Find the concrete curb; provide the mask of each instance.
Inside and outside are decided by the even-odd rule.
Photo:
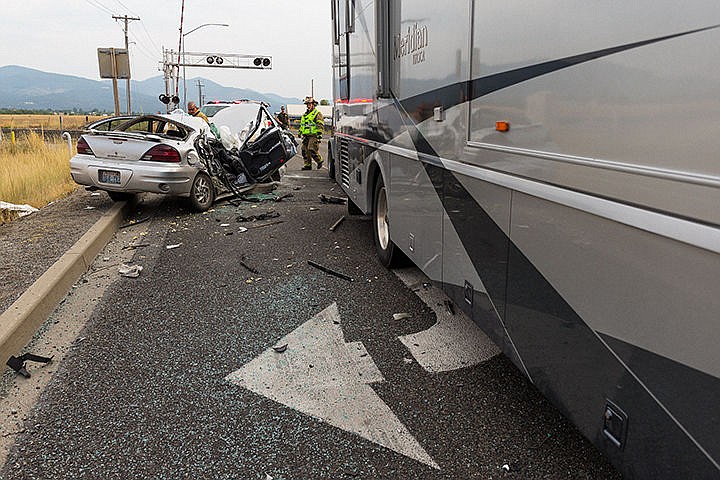
[[[0,317],[0,362],[4,365],[11,355],[18,356],[40,327],[54,310],[80,276],[86,272],[97,255],[113,236],[134,202],[117,202],[57,261],[16,300]]]

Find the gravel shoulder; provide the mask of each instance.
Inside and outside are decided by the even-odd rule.
[[[110,209],[113,203],[104,192],[88,192],[81,186],[69,195],[42,208],[37,212],[0,226],[0,313],[5,311],[106,212]]]

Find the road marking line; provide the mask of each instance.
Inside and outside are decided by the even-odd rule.
[[[450,299],[439,289],[433,286],[419,289],[416,293],[423,302],[435,312],[438,321],[427,330],[398,337],[419,364],[428,372],[437,373],[468,367],[482,363],[500,353],[499,349],[469,317],[457,307],[454,315],[447,311],[444,305]],[[407,285],[421,285],[430,280],[418,269],[397,269],[393,272]]]
[[[359,435],[364,438],[436,469],[440,468],[391,410],[369,385],[385,380],[362,343],[358,342],[345,343],[337,305],[334,303],[286,336],[276,341],[275,345],[289,345],[283,353],[278,353],[271,347],[242,367],[226,377],[228,381],[341,429]]]

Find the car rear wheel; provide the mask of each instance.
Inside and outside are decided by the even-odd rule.
[[[215,198],[215,191],[211,179],[207,174],[200,172],[195,176],[189,197],[192,208],[196,211],[200,212],[207,211],[212,205]]]
[[[131,200],[134,196],[134,194],[125,192],[121,192],[107,191],[107,193],[111,200],[115,202],[126,201]]]
[[[401,265],[405,258],[403,254],[390,239],[389,226],[389,213],[387,193],[382,177],[379,176],[375,188],[373,199],[373,210],[372,214],[373,222],[374,238],[377,254],[380,261],[385,267],[392,267]]]

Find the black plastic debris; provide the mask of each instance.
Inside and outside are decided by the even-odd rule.
[[[132,220],[125,224],[118,227],[119,229],[123,229],[132,226],[140,224],[145,222],[151,219],[153,217],[151,216],[147,216],[136,220]]]
[[[25,366],[25,361],[30,361],[42,363],[50,363],[53,357],[45,357],[36,355],[29,353],[25,353],[19,357],[11,356],[6,364],[16,372],[22,375],[27,378],[31,378],[31,374],[27,370]]]
[[[276,197],[275,202],[279,202],[283,200],[283,199],[295,197],[294,196],[292,193],[286,193],[284,194]]]
[[[325,195],[321,193],[318,197],[321,203],[338,204],[346,204],[348,199],[339,197]]]
[[[239,264],[250,272],[256,274],[260,274],[260,272],[255,268],[250,266],[244,262],[244,259],[239,261]]]
[[[454,315],[456,314],[454,304],[449,300],[445,300],[444,303],[444,305],[446,309],[449,314]]]
[[[273,346],[273,350],[278,353],[282,353],[286,351],[288,346],[288,344],[282,344],[284,345]]]
[[[320,270],[348,281],[353,282],[353,278],[343,273],[336,271],[324,266],[310,260],[306,262],[311,266],[312,266]]]
[[[251,215],[247,216],[239,215],[236,219],[237,222],[248,222],[265,220],[280,217],[280,213],[270,210],[269,211],[255,215]]]

